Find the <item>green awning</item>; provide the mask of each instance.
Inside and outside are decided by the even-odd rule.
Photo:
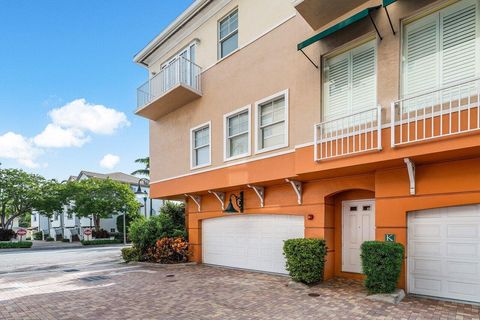
[[[373,11],[381,7],[381,5],[373,7],[367,8],[342,21],[335,25],[329,28],[306,40],[302,42],[297,45],[297,50],[301,50],[310,45],[338,31],[366,17]],[[391,0],[384,0],[384,2],[389,2],[387,1],[394,2]]]
[[[383,4],[382,2],[383,7],[386,7],[393,3],[397,1],[398,0],[383,0]]]

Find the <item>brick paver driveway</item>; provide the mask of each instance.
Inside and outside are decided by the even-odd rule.
[[[0,275],[0,319],[7,319],[243,319],[480,319],[480,308],[476,306],[416,298],[408,298],[396,306],[366,300],[364,290],[358,282],[335,280],[304,290],[299,291],[285,286],[288,281],[286,277],[196,265],[159,268],[110,262],[74,269],[43,270],[36,273]],[[318,293],[319,297],[311,297],[308,293]]]

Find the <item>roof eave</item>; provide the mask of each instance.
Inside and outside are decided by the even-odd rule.
[[[193,3],[179,16],[157,36],[151,41],[138,53],[134,57],[133,62],[142,66],[147,67],[149,66],[144,61],[148,56],[160,46],[163,42],[169,38],[202,9],[209,3],[213,0],[197,0]]]

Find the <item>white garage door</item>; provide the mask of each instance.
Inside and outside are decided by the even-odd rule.
[[[288,273],[285,269],[285,260],[283,254],[283,241],[288,239],[304,237],[304,217],[289,215],[252,215],[251,214],[208,219],[202,221],[202,256],[204,263],[210,264],[278,273]]]
[[[480,205],[473,205],[420,211],[409,214],[408,237],[408,267],[409,271],[408,288],[411,293],[455,299],[480,302]]]

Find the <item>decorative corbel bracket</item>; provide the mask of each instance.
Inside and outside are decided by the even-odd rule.
[[[293,189],[297,196],[297,201],[299,205],[302,204],[302,193],[303,189],[302,186],[302,182],[294,180],[289,179],[285,179],[287,183],[290,183]]]
[[[201,196],[197,195],[195,195],[185,194],[185,196],[190,198],[197,205],[198,211],[199,213],[201,210]]]
[[[220,203],[221,205],[222,211],[225,210],[225,203],[226,193],[224,192],[220,192],[209,190],[208,193],[213,194],[217,199]]]
[[[410,185],[410,193],[411,195],[415,195],[416,191],[415,176],[416,169],[415,164],[410,158],[404,158],[404,161],[407,166],[408,173],[409,177]]]
[[[252,189],[253,189],[260,201],[260,207],[264,208],[264,200],[265,192],[265,188],[261,186],[249,185],[246,186]]]

